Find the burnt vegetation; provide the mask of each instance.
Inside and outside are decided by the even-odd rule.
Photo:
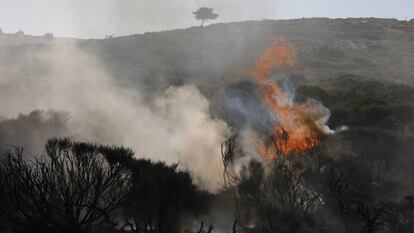
[[[318,22],[323,24],[322,35],[330,40],[343,39],[339,45],[324,45],[321,41],[312,49],[305,46],[306,42],[299,39],[307,26],[296,21],[279,22],[282,33],[291,24],[300,25],[297,30],[286,32],[287,36],[304,48],[306,59],[301,60],[296,74],[290,77],[297,87],[298,99],[309,97],[319,100],[332,112],[328,125],[334,129],[346,125],[350,128],[321,138],[321,143],[311,150],[286,156],[278,154],[276,160],[250,160],[236,166],[237,159],[244,156],[241,142],[234,137],[229,138],[222,146],[224,186],[218,193],[211,193],[196,185],[195,178],[179,165],[141,159],[128,148],[75,141],[62,137],[69,115],[65,113],[36,111],[13,119],[0,119],[0,232],[65,233],[77,232],[192,233],[218,233],[222,232],[245,233],[314,233],[319,232],[358,233],[414,233],[414,133],[414,88],[411,81],[412,73],[404,71],[405,65],[393,58],[376,59],[383,50],[371,46],[383,46],[379,33],[385,31],[390,42],[397,37],[408,37],[401,30],[413,31],[413,22],[399,23],[402,28],[394,28],[397,23],[389,20],[383,22],[350,20],[336,22],[334,33],[326,37],[326,32],[335,22],[315,19],[306,23],[312,27]],[[154,71],[137,57],[131,57],[126,63],[122,50],[131,45],[130,38],[112,38],[103,42],[91,41],[80,42],[80,46],[100,54],[106,62],[112,59],[111,70],[123,84],[133,83],[132,73],[138,68],[129,62],[145,67],[137,71],[143,78],[140,82],[168,77],[172,80],[161,80],[162,85],[147,85],[148,89],[162,89],[172,83],[179,85],[194,75],[198,86],[212,97],[217,86],[224,85],[214,80],[203,84],[203,76],[226,77],[225,82],[233,82],[234,73],[226,73],[230,67],[245,67],[246,61],[234,60],[219,61],[204,59],[213,56],[207,52],[202,54],[192,53],[188,58],[194,66],[189,70],[186,60],[176,59],[173,63],[153,65],[162,71]],[[245,36],[237,43],[224,42],[206,43],[218,39],[208,32],[229,32],[239,34],[261,31],[273,23],[264,21],[258,26],[259,22],[249,22],[249,31],[241,24],[236,24],[228,31],[228,25],[211,26],[204,28],[202,41],[195,39],[189,46],[197,47],[212,43],[211,53],[249,59],[266,44],[252,45],[249,41],[257,38]],[[179,39],[185,32],[159,33],[161,47],[180,44],[174,49],[150,47],[141,54],[160,54],[171,60],[190,51],[177,49],[186,41]],[[227,44],[248,45],[246,50],[235,47],[230,53],[218,48]],[[135,44],[142,47],[156,35],[146,34]],[[381,71],[370,71],[372,63]],[[339,75],[332,70],[338,70],[349,75]],[[362,57],[361,46],[369,56]],[[394,64],[396,68],[386,68],[385,64]],[[402,47],[395,50],[404,56]],[[200,32],[197,28],[185,33]],[[357,64],[349,61],[361,58]],[[391,34],[390,29],[399,31]],[[42,146],[47,137],[51,138]]]

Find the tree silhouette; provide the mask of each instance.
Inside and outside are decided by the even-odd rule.
[[[43,36],[44,38],[48,40],[52,40],[54,37],[53,33],[48,32],[50,33],[45,33]]]
[[[111,214],[125,201],[130,176],[129,171],[119,163],[112,162],[105,157],[112,155],[107,152],[115,152],[119,155],[132,157],[132,151],[123,148],[107,147],[94,144],[73,142],[67,139],[50,139],[46,145],[46,155],[33,161],[27,161],[23,159],[23,149],[16,148],[8,153],[8,157],[1,162],[1,177],[3,188],[0,202],[3,203],[4,210],[9,219],[17,225],[24,228],[25,232],[84,232],[107,226],[112,227],[113,220]]]
[[[240,206],[239,212],[243,214],[239,216],[240,224],[248,225],[251,222],[261,222],[257,225],[263,226],[263,232],[295,232],[300,229],[308,228],[307,224],[307,220],[311,218],[312,214],[319,204],[319,195],[312,186],[305,181],[305,169],[298,169],[297,161],[281,157],[266,168],[269,170],[265,173],[265,167],[260,163],[256,161],[251,161],[248,165],[243,167],[240,173],[240,182],[237,187]]]
[[[203,7],[201,7],[197,9],[198,10],[192,13],[195,15],[196,20],[201,20],[201,26],[204,26],[204,23],[209,20],[213,20],[217,18],[218,16],[219,15],[213,12],[213,8]]]
[[[128,161],[124,160],[128,167],[132,173],[132,183],[128,198],[127,205],[122,209],[124,210],[125,228],[137,233],[149,228],[149,232],[158,233],[173,233],[180,232],[180,215],[184,213],[196,214],[206,209],[205,205],[207,200],[208,194],[198,189],[193,183],[190,173],[187,171],[178,170],[177,165],[167,165],[161,162],[153,162],[141,159],[139,160],[133,159]]]

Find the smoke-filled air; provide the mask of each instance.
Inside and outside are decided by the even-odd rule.
[[[43,0],[35,4],[30,3],[26,13],[19,11],[22,2],[7,3],[0,16],[0,232],[19,233],[268,233],[414,233],[414,39],[414,21],[406,17],[410,3],[402,2],[400,7],[380,2],[377,8],[362,4],[359,14],[340,3],[317,1],[311,7],[309,3],[261,0],[254,4],[247,1],[202,1],[195,3],[130,2],[84,3],[80,1],[66,3]]]

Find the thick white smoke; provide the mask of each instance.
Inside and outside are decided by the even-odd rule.
[[[30,61],[26,61],[20,65],[20,70],[4,70],[0,88],[8,91],[0,92],[0,116],[13,117],[20,113],[28,113],[35,109],[53,109],[67,111],[71,116],[68,122],[68,135],[81,140],[95,141],[108,144],[118,144],[130,147],[136,152],[136,156],[173,163],[179,162],[180,166],[187,168],[193,173],[196,181],[211,191],[216,191],[222,184],[221,172],[222,168],[220,146],[230,131],[223,121],[211,117],[209,111],[209,102],[194,85],[189,85],[168,88],[162,96],[148,102],[142,99],[140,93],[118,86],[97,59],[86,54],[75,47],[63,44],[55,44],[39,53],[34,53]],[[31,74],[21,72],[21,70],[31,71]],[[34,71],[32,67],[36,67],[38,74]]]

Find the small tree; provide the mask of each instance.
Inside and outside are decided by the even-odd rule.
[[[45,33],[43,36],[44,38],[48,40],[52,40],[54,37],[55,36],[51,33]]]
[[[161,162],[152,162],[148,160],[142,160],[131,159],[121,161],[131,170],[131,187],[128,198],[127,203],[124,207],[124,216],[125,222],[124,229],[129,229],[136,233],[141,233],[141,230],[147,229],[152,233],[173,233],[182,232],[180,228],[180,217],[183,213],[196,215],[201,213],[207,209],[205,204],[208,199],[209,195],[198,188],[193,183],[191,175],[188,171],[179,170],[177,165],[167,165]]]
[[[243,167],[240,173],[240,182],[237,186],[239,206],[244,205],[242,209],[237,210],[244,215],[238,221],[246,226],[254,222],[263,227],[264,232],[297,232],[297,230],[307,228],[312,226],[307,225],[313,214],[320,204],[320,194],[315,190],[313,186],[306,182],[305,177],[308,168],[299,168],[300,165],[296,159],[281,157],[266,168],[263,164],[252,160],[247,166]]]
[[[5,213],[12,222],[30,232],[59,232],[63,233],[76,232],[85,232],[101,227],[105,224],[112,223],[112,213],[125,201],[130,173],[121,163],[113,162],[113,155],[132,157],[132,151],[122,148],[101,146],[94,144],[72,142],[67,139],[50,139],[46,146],[46,156],[32,161],[26,161],[22,159],[23,149],[17,149],[10,151],[7,158],[2,160],[0,178],[3,187],[0,193],[1,201]]]
[[[213,20],[217,18],[219,15],[213,12],[213,8],[204,7],[200,7],[197,11],[193,12],[194,15],[197,20],[201,20],[201,26],[204,26],[204,23],[209,20]]]

